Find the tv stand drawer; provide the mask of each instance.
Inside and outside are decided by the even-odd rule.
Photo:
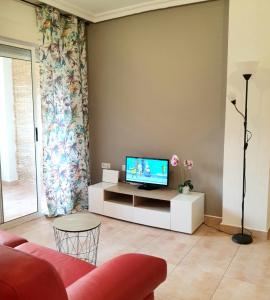
[[[133,206],[123,204],[115,203],[111,201],[104,201],[104,215],[115,218],[127,221],[134,222],[133,213],[134,213],[133,208]]]
[[[135,207],[134,208],[134,222],[137,223],[155,227],[167,229],[170,229],[170,212],[164,211],[153,210],[145,208]]]

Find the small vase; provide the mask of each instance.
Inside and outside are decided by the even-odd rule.
[[[189,186],[184,186],[182,189],[182,193],[185,194],[189,194],[190,193],[190,189]]]

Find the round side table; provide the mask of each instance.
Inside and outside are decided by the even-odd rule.
[[[53,223],[54,234],[57,248],[59,252],[71,255],[75,257],[86,261],[96,265],[98,245],[100,232],[100,227],[101,223],[100,219],[92,214],[88,213],[77,213],[57,218]]]

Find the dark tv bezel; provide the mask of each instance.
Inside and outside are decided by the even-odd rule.
[[[168,187],[169,185],[169,168],[170,162],[169,164],[169,159],[156,158],[150,157],[144,157],[130,156],[126,156],[125,163],[127,168],[127,160],[128,158],[143,159],[155,160],[162,161],[167,161],[168,166],[167,171],[167,185],[160,184],[156,183],[151,183],[139,181],[127,180],[127,172],[125,172],[125,181],[128,182],[140,184],[147,184],[154,185],[162,187]]]

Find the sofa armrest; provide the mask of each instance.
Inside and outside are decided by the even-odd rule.
[[[8,246],[13,248],[17,246],[26,242],[27,242],[27,240],[16,235],[12,233],[2,230],[0,230],[0,245],[3,245]]]
[[[161,283],[166,279],[167,273],[167,265],[164,259],[141,254],[125,254],[111,260],[82,277],[67,288],[68,299],[73,300],[138,300],[143,300]]]

